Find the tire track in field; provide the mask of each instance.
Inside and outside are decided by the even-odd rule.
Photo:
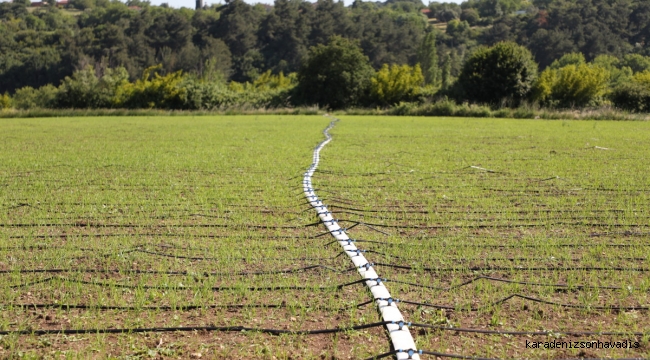
[[[359,273],[366,280],[365,282],[372,294],[384,321],[391,322],[386,324],[394,350],[406,350],[417,349],[412,336],[404,319],[397,306],[397,301],[393,299],[381,279],[375,271],[372,265],[350,240],[345,228],[341,227],[333,217],[331,213],[316,194],[312,184],[312,177],[318,166],[320,159],[320,151],[333,139],[329,132],[339,120],[334,118],[323,132],[325,139],[315,147],[313,154],[313,162],[304,174],[302,183],[305,196],[312,207],[316,210],[319,217],[330,233],[342,247],[344,252],[348,255]],[[405,352],[395,353],[398,360],[407,359],[420,360],[418,353],[411,356]]]

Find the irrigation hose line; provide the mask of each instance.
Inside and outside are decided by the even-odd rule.
[[[287,334],[296,335],[310,335],[340,333],[352,330],[359,330],[388,325],[390,322],[386,321],[347,327],[340,327],[327,329],[307,330],[294,330],[276,329],[254,328],[239,326],[226,326],[222,327],[212,326],[174,327],[131,328],[115,328],[93,329],[52,329],[30,330],[16,330],[0,331],[0,335],[62,335],[85,334],[124,334],[154,332],[177,332],[200,331],[240,332],[247,331],[265,333],[275,335]]]
[[[332,139],[329,130],[333,128],[338,119],[334,118],[323,132],[325,139],[314,148],[312,163],[304,174],[302,183],[305,196],[312,208],[316,210],[318,216],[327,228],[329,233],[337,240],[352,261],[355,267],[362,277],[369,280],[365,282],[371,292],[386,325],[394,349],[413,349],[417,348],[408,327],[404,325],[404,318],[395,303],[389,303],[386,299],[393,299],[388,290],[383,284],[370,279],[380,278],[370,263],[350,240],[345,230],[341,227],[316,194],[312,182],[312,177],[318,166],[320,158],[320,152]],[[401,360],[409,359],[420,360],[419,354],[410,355],[406,353],[396,353],[396,359]]]

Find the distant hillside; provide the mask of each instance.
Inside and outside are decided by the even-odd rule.
[[[542,69],[568,52],[582,52],[588,61],[603,53],[620,57],[633,53],[650,55],[648,40],[650,36],[650,1],[644,0],[470,0],[460,5],[449,3],[432,3],[425,7],[420,1],[355,2],[349,7],[331,0],[320,0],[315,3],[298,0],[277,0],[273,6],[249,5],[240,0],[228,1],[226,5],[199,9],[174,9],[138,1],[76,0],[36,3],[21,1],[0,3],[0,93],[11,92],[25,86],[39,87],[46,84],[58,85],[65,76],[92,64],[99,74],[108,68],[124,66],[132,79],[140,77],[144,68],[161,63],[165,72],[181,70],[187,73],[219,72],[223,78],[238,81],[252,81],[266,71],[290,73],[296,71],[305,58],[309,47],[324,43],[334,34],[357,40],[375,69],[384,64],[415,64],[418,48],[426,32],[437,31],[437,49],[440,65],[449,68],[449,76],[456,77],[467,54],[481,44],[491,45],[504,40],[512,40],[529,48]]]

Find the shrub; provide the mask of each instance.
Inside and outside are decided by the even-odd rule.
[[[650,112],[650,70],[645,71],[634,74],[631,82],[619,86],[615,88],[610,96],[612,103],[618,108],[634,112]]]
[[[540,75],[533,92],[533,99],[543,104],[558,107],[568,107],[594,105],[598,103],[606,94],[610,73],[601,66],[588,64],[581,64],[577,65],[571,64],[558,69],[548,68]]]
[[[92,66],[88,66],[83,69],[74,72],[72,77],[66,76],[59,87],[56,99],[57,108],[95,108],[99,107],[98,101],[97,86],[99,81]]]
[[[610,98],[615,107],[634,112],[650,112],[650,90],[648,87],[636,82],[624,84],[612,90]]]
[[[183,80],[181,71],[171,73],[163,76],[158,73],[162,66],[158,65],[144,69],[142,78],[133,83],[126,83],[117,88],[115,104],[130,108],[152,108],[175,109],[182,109],[187,100],[186,97],[187,90],[180,85]]]
[[[129,76],[127,71],[124,67],[120,67],[113,69],[107,68],[102,76],[98,77],[95,70],[92,66],[88,66],[81,70],[75,71],[71,77],[66,77],[58,89],[56,96],[55,106],[61,108],[112,108],[119,104],[119,99],[116,98],[119,89],[128,85],[128,80]]]
[[[380,104],[387,105],[392,105],[400,102],[411,101],[418,95],[418,91],[424,82],[424,77],[419,65],[412,67],[405,65],[400,66],[394,64],[390,67],[385,63],[371,80],[371,93],[375,101]]]
[[[28,86],[17,90],[13,98],[13,104],[14,108],[22,110],[44,108],[51,108],[55,107],[56,100],[58,92],[58,89],[52,85],[48,84],[37,89]]]
[[[537,76],[537,66],[529,50],[524,47],[511,42],[501,42],[491,48],[481,47],[471,55],[464,65],[458,79],[458,85],[464,97],[470,101],[495,105],[507,101],[511,101],[512,105],[517,105],[528,95]]]
[[[0,95],[0,110],[8,109],[12,107],[12,100],[8,93],[4,93],[3,95]]]

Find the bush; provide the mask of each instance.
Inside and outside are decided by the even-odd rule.
[[[634,112],[650,112],[650,89],[644,85],[634,82],[622,85],[614,89],[610,96],[610,98],[615,107]]]
[[[501,42],[491,48],[481,47],[469,57],[462,69],[458,79],[458,85],[464,97],[469,101],[494,105],[507,101],[516,106],[527,97],[537,76],[537,66],[529,50],[524,47],[511,42]]]
[[[12,100],[8,93],[4,93],[6,94],[0,95],[0,110],[9,109],[12,107]]]
[[[602,100],[608,88],[609,76],[609,72],[601,66],[582,63],[578,65],[571,64],[558,69],[547,68],[540,76],[534,87],[533,98],[543,104],[555,107],[561,107],[565,108],[579,106],[595,105]]]
[[[88,66],[83,69],[73,73],[72,77],[66,76],[60,85],[56,100],[57,107],[62,108],[95,108],[99,107],[96,89],[99,81],[92,66]]]
[[[419,65],[412,67],[405,65],[400,66],[394,64],[390,67],[385,63],[371,80],[371,93],[373,98],[378,104],[387,105],[391,105],[406,101],[412,101],[418,95],[418,91],[424,83],[424,77]]]
[[[373,71],[368,59],[355,42],[338,36],[333,36],[327,45],[320,45],[311,48],[308,59],[300,69],[298,75],[298,85],[296,89],[296,96],[299,97],[298,101],[309,105],[316,104],[322,107],[330,107],[336,109],[354,106],[361,104],[368,94]]]
[[[120,104],[120,100],[117,97],[118,91],[124,87],[128,87],[128,80],[129,76],[127,71],[124,67],[119,67],[114,69],[108,68],[101,77],[97,77],[95,70],[91,65],[81,70],[75,71],[72,77],[66,77],[59,87],[55,105],[60,108],[112,108]]]
[[[622,85],[615,88],[610,96],[610,99],[615,106],[622,109],[634,112],[650,112],[650,70],[645,71],[634,74],[631,82]]]
[[[183,80],[182,72],[180,71],[161,76],[158,72],[162,66],[158,65],[145,69],[142,78],[133,83],[125,83],[116,90],[116,97],[115,104],[129,108],[145,108],[182,109],[187,101],[186,95],[187,90],[180,85]]]
[[[228,85],[224,83],[212,82],[194,78],[186,78],[182,86],[186,90],[184,108],[196,110],[220,110],[236,108],[243,109],[254,109],[287,107],[293,86],[291,82],[292,76],[286,77],[278,75],[272,75],[266,76],[262,75],[261,80],[251,84],[242,84],[233,82]]]
[[[58,89],[52,85],[49,84],[37,89],[28,86],[17,90],[13,98],[13,107],[20,110],[44,108],[51,108],[55,107],[56,100],[58,93]]]

